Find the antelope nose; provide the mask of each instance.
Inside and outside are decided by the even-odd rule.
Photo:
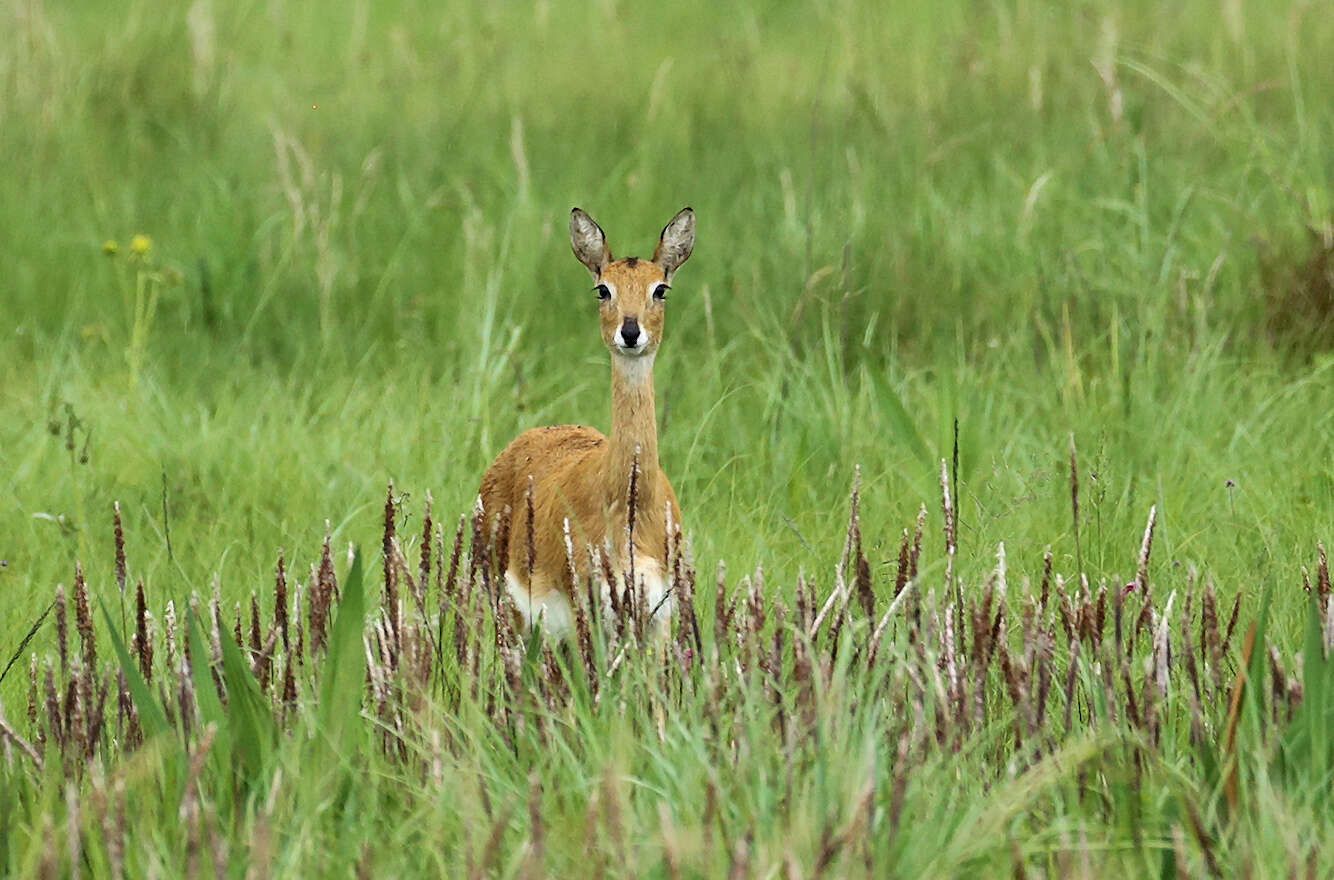
[[[621,336],[624,343],[627,347],[636,347],[639,343],[641,334],[638,322],[636,318],[626,318],[623,323],[621,330]]]

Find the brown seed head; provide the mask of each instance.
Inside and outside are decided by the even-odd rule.
[[[67,679],[69,667],[68,648],[67,602],[64,585],[57,585],[55,605],[58,653],[59,653],[62,681]]]
[[[151,684],[152,678],[153,647],[149,629],[144,584],[141,578],[137,583],[136,596],[136,651],[140,670],[146,682]]]
[[[275,571],[274,620],[274,624],[281,635],[284,650],[289,650],[288,587],[284,556],[280,549]]]
[[[126,589],[127,573],[125,547],[120,506],[118,501],[113,504],[114,516],[115,573],[120,592],[124,596]]]
[[[84,577],[81,563],[76,563],[76,571],[74,584],[76,616],[76,627],[80,636],[84,665],[90,670],[96,669],[96,647],[87,586]]]

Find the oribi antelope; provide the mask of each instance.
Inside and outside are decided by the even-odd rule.
[[[679,536],[681,516],[673,488],[660,466],[654,398],[653,365],[663,337],[667,296],[675,272],[692,254],[695,232],[694,212],[688,207],[677,213],[662,231],[652,259],[613,258],[601,227],[579,207],[571,212],[570,233],[573,252],[593,276],[603,341],[611,355],[611,436],[589,427],[567,425],[536,428],[523,432],[501,452],[482,478],[479,501],[490,536],[508,532],[507,546],[495,548],[503,557],[505,586],[527,628],[540,622],[544,631],[561,638],[573,630],[572,592],[590,575],[600,584],[604,595],[623,584],[609,584],[591,562],[587,548],[607,554],[616,580],[632,575],[633,594],[654,628],[662,632],[674,610],[668,582],[667,538]],[[632,471],[634,488],[633,525],[630,529]]]

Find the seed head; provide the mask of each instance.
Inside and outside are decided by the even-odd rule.
[[[126,589],[127,572],[124,535],[119,502],[113,503],[114,517],[115,574],[120,592],[124,596]]]

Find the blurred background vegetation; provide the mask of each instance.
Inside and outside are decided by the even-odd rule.
[[[302,697],[224,714],[203,663],[192,668],[211,728],[66,765],[15,744],[62,714],[56,694],[2,745],[0,863],[19,874],[82,864],[95,877],[121,855],[150,875],[200,867],[200,816],[230,873],[459,872],[462,860],[512,874],[537,848],[545,808],[549,864],[662,872],[673,848],[702,864],[816,865],[839,835],[866,840],[865,858],[912,874],[986,871],[1244,873],[1283,863],[1317,876],[1327,834],[1330,670],[1301,584],[1318,542],[1334,540],[1334,20],[1323,3],[1192,0],[697,3],[128,0],[118,4],[0,0],[0,664],[17,660],[0,693],[13,721],[27,700],[29,657],[55,654],[51,619],[22,641],[81,560],[94,608],[127,608],[113,574],[112,503],[122,505],[130,590],[141,579],[153,614],[194,594],[270,609],[280,547],[298,594],[328,530],[340,571],[349,541],[377,568],[386,484],[400,497],[398,535],[418,536],[427,492],[446,537],[472,505],[482,470],[513,435],[539,423],[608,423],[608,369],[586,271],[569,255],[567,213],[577,204],[599,219],[616,254],[648,253],[662,224],[687,203],[699,217],[696,252],[676,278],[656,374],[663,465],[676,486],[703,580],[725,559],[729,590],[762,564],[767,595],[791,606],[799,571],[828,596],[859,465],[863,533],[879,610],[888,604],[900,532],[928,507],[921,592],[945,585],[940,462],[955,472],[961,593],[975,604],[1005,542],[1014,643],[1049,547],[1054,574],[1117,590],[1135,575],[1147,513],[1156,505],[1153,640],[1108,694],[1180,656],[1166,641],[1198,593],[1261,623],[1252,677],[1274,663],[1272,713],[1257,688],[1227,707],[1232,660],[1210,655],[1213,702],[1162,672],[1161,726],[1095,718],[1098,666],[1050,640],[1017,648],[1040,669],[1066,669],[1063,726],[1027,755],[1011,739],[1023,700],[979,679],[976,736],[932,751],[927,709],[908,719],[903,670],[939,666],[892,627],[881,671],[795,667],[796,691],[732,672],[736,654],[689,673],[675,703],[658,692],[664,666],[643,654],[625,663],[603,710],[578,701],[499,748],[492,685],[443,657],[410,755],[391,754],[362,698],[357,620],[347,617],[338,676],[302,668]],[[809,727],[789,737],[773,719],[818,680]],[[326,719],[353,718],[341,763],[328,761]],[[238,651],[220,667],[239,703],[251,680]],[[1071,503],[1072,442],[1081,503],[1077,537]],[[64,715],[94,701],[68,689]]]
[[[607,423],[607,369],[584,271],[569,255],[564,218],[575,203],[599,218],[616,253],[649,252],[659,227],[685,203],[699,214],[698,248],[678,278],[658,373],[664,465],[678,487],[700,560],[769,568],[777,585],[826,564],[838,546],[854,465],[863,466],[868,539],[885,562],[923,501],[939,519],[937,476],[958,435],[963,569],[984,571],[1002,539],[1017,567],[1032,572],[1047,545],[1072,567],[1067,447],[1073,433],[1084,470],[1085,558],[1094,577],[1128,573],[1149,504],[1160,504],[1162,565],[1210,565],[1226,594],[1277,574],[1291,583],[1334,511],[1330,273],[1334,21],[1315,3],[744,3],[736,4],[305,2],[63,4],[10,0],[0,7],[0,220],[6,252],[0,279],[0,503],[4,646],[12,645],[80,557],[96,572],[110,557],[110,503],[123,503],[133,566],[156,602],[220,580],[239,596],[267,574],[279,546],[313,555],[328,519],[337,539],[373,545],[386,482],[418,501],[431,489],[439,512],[466,512],[485,464],[518,431],[539,423]],[[152,238],[147,254],[131,253],[133,234]]]

